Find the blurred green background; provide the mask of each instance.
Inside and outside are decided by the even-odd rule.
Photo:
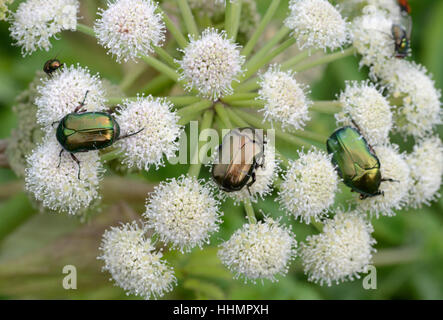
[[[103,182],[101,212],[94,214],[83,223],[77,218],[61,214],[37,213],[23,192],[23,181],[16,178],[11,170],[0,167],[0,299],[54,298],[65,299],[129,299],[122,290],[109,281],[109,275],[101,272],[101,261],[96,261],[102,232],[111,225],[137,218],[143,212],[146,195],[158,181],[186,172],[187,166],[168,166],[162,169],[124,178],[108,173]],[[233,280],[231,274],[217,261],[215,245],[226,239],[245,222],[243,209],[228,202],[223,204],[224,222],[220,232],[212,237],[212,246],[183,255],[175,252],[166,252],[165,257],[176,270],[178,285],[174,291],[164,298],[177,299],[364,299],[443,299],[443,201],[441,198],[430,206],[417,210],[398,211],[396,217],[373,219],[378,253],[375,259],[377,266],[377,290],[363,290],[361,279],[327,288],[307,282],[299,260],[294,261],[287,276],[274,283],[245,284],[242,280]],[[52,41],[53,47],[50,52],[39,51],[25,58],[21,56],[19,48],[12,46],[7,23],[0,20],[0,139],[6,139],[18,121],[11,109],[16,96],[24,90],[45,61],[56,56],[68,64],[79,63],[114,83],[118,84],[123,75],[136,69],[133,65],[119,65],[87,35],[63,31],[60,41]],[[413,24],[412,59],[424,65],[433,75],[438,88],[443,88],[443,0],[411,0]],[[357,57],[350,57],[328,65],[310,86],[313,99],[323,100],[332,99],[343,89],[345,80],[366,79],[367,71],[358,69]],[[292,224],[298,241],[303,241],[307,235],[317,232],[311,227],[300,224],[284,216],[274,201],[274,195],[254,206],[256,211],[260,210],[274,217],[283,216],[283,221]],[[313,115],[309,128],[326,136],[336,127],[331,115]],[[65,265],[77,266],[77,290],[64,290],[62,284],[64,275],[62,271]],[[104,7],[104,1],[82,0],[81,14],[84,24],[91,25],[94,18],[91,14],[99,5]],[[131,94],[142,89],[146,79],[155,73],[148,68],[138,82],[126,93]],[[400,145],[403,150],[409,151],[413,143],[393,135],[392,140]],[[19,213],[23,218],[20,224],[6,224],[6,217]],[[282,144],[278,148],[290,158],[296,152],[289,146]],[[283,1],[277,17],[281,20],[286,15],[287,1]],[[267,8],[269,0],[260,0],[256,2],[261,13]],[[346,199],[348,192],[344,188],[339,198]],[[202,177],[209,177],[205,170]],[[438,133],[443,136],[441,126]],[[16,8],[19,0],[11,8]]]

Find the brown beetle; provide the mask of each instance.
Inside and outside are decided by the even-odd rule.
[[[62,67],[65,64],[61,63],[58,59],[51,59],[47,61],[46,61],[43,67],[43,71],[49,76],[51,77],[53,72]]]
[[[237,128],[232,130],[224,136],[222,143],[219,147],[218,156],[212,168],[212,176],[214,180],[219,186],[223,190],[227,192],[239,191],[246,185],[248,189],[256,181],[255,170],[259,167],[263,167],[264,163],[264,146],[265,142],[256,129],[250,128]]]

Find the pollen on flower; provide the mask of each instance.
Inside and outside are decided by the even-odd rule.
[[[38,106],[37,119],[38,123],[45,127],[46,130],[51,131],[53,123],[58,121],[68,114],[74,112],[75,109],[85,98],[84,107],[87,111],[99,111],[104,110],[105,95],[102,83],[98,75],[91,75],[88,69],[82,67],[73,65],[57,70],[51,78],[44,79],[41,85],[37,87],[38,95],[34,102]]]
[[[348,25],[337,9],[326,0],[291,0],[289,4],[290,13],[288,18],[285,21],[286,26],[293,30],[293,36],[295,37],[300,48],[314,48],[329,49],[333,50],[341,47],[349,42]]]
[[[239,47],[230,39],[228,39],[224,31],[220,32],[212,28],[205,29],[199,39],[191,39],[190,43],[183,51],[184,55],[181,61],[176,61],[181,65],[182,73],[179,79],[188,81],[187,89],[190,90],[194,88],[197,89],[201,96],[211,99],[215,101],[220,97],[232,93],[231,83],[236,80],[242,71],[242,66],[245,59],[240,53]]]
[[[442,123],[441,101],[440,103],[441,92],[436,88],[434,82],[424,67],[413,62],[399,59],[394,59],[385,63],[380,68],[374,69],[376,75],[387,88],[392,98],[398,101],[398,105],[394,110],[394,119],[397,130],[401,133],[421,138],[431,133],[434,127]]]
[[[178,149],[178,139],[181,133],[182,128],[178,123],[179,118],[174,110],[172,112],[172,106],[166,99],[149,97],[139,97],[134,101],[128,100],[124,101],[123,106],[118,111],[115,117],[120,126],[121,136],[140,132],[132,136],[123,139],[118,142],[119,147],[124,151],[123,163],[130,168],[135,167],[140,170],[149,170],[150,166],[154,165],[157,167],[164,165],[164,155],[167,159],[173,156]]]
[[[272,189],[272,185],[274,181],[278,176],[279,169],[278,164],[278,159],[276,159],[274,146],[268,142],[264,146],[264,152],[263,159],[258,159],[256,160],[263,164],[263,166],[259,166],[255,171],[256,180],[249,188],[249,192],[246,187],[238,191],[230,192],[226,192],[225,194],[239,202],[249,198],[255,203],[259,198],[262,199],[267,195],[271,193]]]
[[[214,198],[212,188],[207,184],[192,177],[182,176],[159,184],[151,195],[147,200],[146,209],[144,216],[147,220],[147,226],[153,229],[159,236],[162,242],[171,244],[172,247],[178,249],[182,252],[189,251],[196,246],[201,248],[204,243],[208,243],[210,235],[218,230],[219,226],[221,214],[219,210],[219,202]]]
[[[321,151],[311,150],[306,153],[299,152],[299,159],[290,162],[287,171],[284,176],[280,189],[278,199],[283,208],[290,214],[294,215],[295,218],[308,223],[313,219],[317,221],[325,215],[330,207],[334,202],[336,192],[339,179],[335,169],[331,162],[331,156]]]
[[[28,0],[21,3],[16,11],[12,16],[12,23],[10,27],[11,37],[16,41],[16,45],[21,47],[22,53],[25,56],[39,49],[49,50],[51,46],[50,38],[63,30],[76,30],[77,24],[77,13],[79,9],[79,0],[54,0],[50,1],[44,0]]]
[[[337,123],[343,125],[351,125],[353,120],[359,127],[363,136],[366,138],[371,145],[384,144],[388,142],[388,136],[392,126],[392,116],[391,107],[385,97],[378,91],[376,87],[367,81],[361,82],[352,81],[346,83],[346,88],[341,94],[339,98],[344,110],[336,114]]]
[[[147,54],[153,52],[153,46],[159,46],[165,37],[165,26],[160,13],[156,13],[157,3],[150,0],[113,0],[108,2],[108,8],[99,12],[101,17],[97,19],[94,28],[99,44],[108,49],[108,53],[115,55],[118,62],[131,60],[135,60],[138,56]]]
[[[429,205],[431,201],[440,196],[438,192],[442,183],[443,169],[443,146],[442,142],[438,136],[432,136],[424,139],[414,146],[413,152],[407,156],[407,161],[410,167],[412,181],[412,185],[410,190],[409,203],[414,207],[420,207],[424,204]]]
[[[385,61],[394,57],[395,53],[395,44],[391,30],[393,22],[392,20],[385,11],[378,10],[375,6],[368,6],[363,9],[363,15],[354,19],[351,27],[354,46],[362,57],[359,64],[369,66],[373,65],[378,66],[382,65]]]
[[[76,156],[80,162],[80,180],[78,177],[79,167],[75,161],[70,157],[69,153],[65,152],[60,156],[61,146],[55,138],[55,131],[47,135],[42,142],[27,158],[27,162],[28,166],[25,170],[25,184],[26,190],[32,194],[36,200],[41,201],[44,207],[48,208],[55,211],[66,212],[70,214],[76,214],[90,205],[93,200],[100,198],[98,191],[99,181],[103,172],[103,168],[97,151],[91,151],[83,153],[77,153]]]
[[[372,225],[360,214],[356,212],[340,212],[335,215],[333,219],[329,219],[324,225],[322,233],[308,236],[305,243],[300,243],[300,255],[305,272],[308,276],[308,280],[323,285],[331,286],[331,284],[359,278],[359,273],[365,272],[372,259],[372,253],[376,250],[371,247],[376,242],[371,236],[373,229]]]
[[[265,119],[281,123],[282,128],[297,129],[301,129],[309,119],[308,112],[308,107],[311,103],[306,97],[304,88],[296,81],[293,73],[289,71],[285,72],[281,71],[279,65],[272,65],[269,70],[260,77],[260,81],[259,98],[265,102],[265,107],[261,110],[264,114]]]
[[[229,270],[235,274],[235,278],[243,278],[247,281],[250,280],[254,282],[258,279],[268,279],[272,281],[276,281],[276,276],[286,274],[289,268],[290,262],[295,258],[297,243],[295,236],[289,229],[271,218],[267,217],[264,221],[252,224],[246,224],[234,233],[229,240],[221,244],[218,255],[221,261]]]
[[[172,290],[177,281],[174,275],[174,270],[163,260],[161,251],[157,251],[151,239],[147,237],[147,227],[134,221],[117,227],[112,227],[104,232],[100,247],[101,255],[97,258],[104,261],[103,271],[108,271],[111,275],[116,285],[120,287],[129,294],[140,296],[147,300],[151,298],[157,299]]]
[[[394,145],[387,146],[374,146],[375,152],[380,162],[381,179],[391,179],[394,181],[382,181],[380,187],[380,191],[383,191],[383,195],[373,197],[369,197],[363,200],[358,200],[358,205],[357,210],[367,212],[378,217],[379,215],[388,216],[396,215],[393,209],[402,209],[407,203],[408,193],[411,186],[410,170],[404,155],[398,152],[398,147]]]

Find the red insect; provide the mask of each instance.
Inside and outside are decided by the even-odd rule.
[[[411,9],[409,4],[408,1],[409,0],[397,0],[402,12],[402,13],[406,14],[410,14],[411,13]]]

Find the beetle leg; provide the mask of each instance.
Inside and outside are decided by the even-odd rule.
[[[70,153],[71,157],[78,165],[78,178],[80,181],[80,172],[81,168],[80,166],[80,162],[76,156],[72,153]]]
[[[53,128],[53,125],[60,122],[61,121],[56,121],[52,123],[51,125]]]
[[[381,182],[400,182],[400,181],[389,178],[383,178],[382,177]]]
[[[116,141],[126,138],[133,136],[139,133],[145,129],[143,127],[142,129],[134,133],[126,134],[128,135],[121,136],[116,139]]]
[[[83,101],[81,102],[80,103],[74,110],[74,114],[75,113],[81,112],[80,111],[85,105],[85,101],[88,94],[89,90],[87,90],[84,97]],[[84,112],[87,110],[83,111]]]
[[[64,153],[64,148],[63,150],[62,148],[59,154],[59,162],[57,168],[59,168],[61,164],[61,158],[63,151]]]
[[[251,186],[255,183],[256,179],[255,171],[254,173],[253,171],[251,175],[252,181],[246,184],[247,188],[247,189],[250,196],[252,196],[250,189]]]

